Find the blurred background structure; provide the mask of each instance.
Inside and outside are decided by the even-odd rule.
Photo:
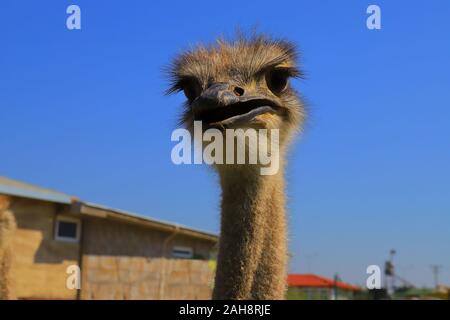
[[[8,283],[0,280],[0,292],[14,292],[3,298],[35,299],[210,299],[214,273],[209,260],[214,258],[217,236],[208,232],[133,214],[119,210],[81,201],[75,197],[3,177],[0,177],[0,197],[8,200],[8,207],[0,208],[1,213],[8,209],[18,227],[8,240],[12,243],[11,256],[8,257],[8,268],[4,265],[0,249],[0,275],[7,272]],[[68,271],[71,266],[79,266],[81,290],[66,285],[69,277]],[[3,234],[0,229],[0,241]]]

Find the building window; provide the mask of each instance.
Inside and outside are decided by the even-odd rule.
[[[78,242],[80,235],[80,220],[69,217],[59,216],[56,218],[55,235],[55,239],[59,241]]]
[[[192,259],[193,257],[193,252],[192,248],[186,247],[181,247],[177,246],[172,248],[172,257],[177,258],[188,259]]]

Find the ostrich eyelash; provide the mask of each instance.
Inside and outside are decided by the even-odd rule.
[[[286,76],[293,78],[302,78],[303,74],[298,68],[294,67],[289,67],[271,66],[267,66],[263,68],[257,73],[258,77],[262,76],[269,72],[272,72],[277,71],[282,72],[286,74]]]
[[[193,83],[197,83],[200,84],[200,83],[196,77],[190,76],[182,76],[182,77],[174,79],[173,83],[165,93],[167,95],[182,91],[186,88],[186,86]]]

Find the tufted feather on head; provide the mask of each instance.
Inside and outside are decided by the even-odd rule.
[[[276,40],[264,35],[259,35],[248,38],[241,36],[231,42],[221,38],[214,44],[208,46],[200,45],[179,55],[170,66],[168,71],[171,84],[166,93],[168,94],[182,90],[184,82],[194,79],[200,82],[202,87],[208,86],[208,83],[232,77],[243,82],[249,81],[255,76],[262,73],[266,70],[278,66],[283,66],[289,73],[290,77],[302,77],[302,73],[296,66],[298,55],[295,46],[291,42],[284,40]]]

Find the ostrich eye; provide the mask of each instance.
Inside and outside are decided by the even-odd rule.
[[[276,95],[280,94],[281,93],[287,88],[288,80],[288,79],[290,75],[288,71],[283,69],[275,69],[268,72],[267,71],[266,78],[266,82],[269,89]]]
[[[188,81],[184,81],[181,86],[186,97],[191,103],[194,100],[201,94],[202,88],[200,84],[197,80],[190,80]]]

